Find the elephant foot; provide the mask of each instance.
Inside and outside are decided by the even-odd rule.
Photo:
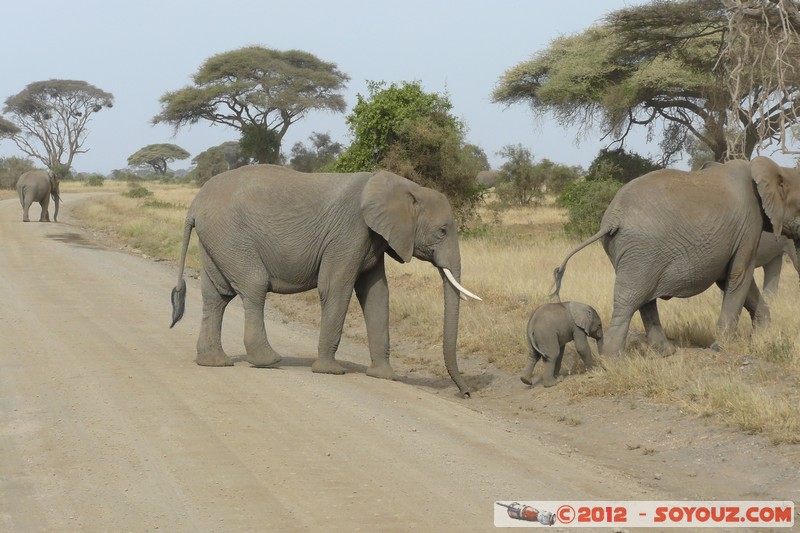
[[[340,375],[345,373],[344,367],[332,358],[317,358],[312,364],[312,372],[317,373]]]
[[[373,363],[366,371],[366,375],[382,379],[395,380],[395,381],[399,379],[398,375],[394,371],[391,367],[388,362],[385,362],[377,364]]]
[[[283,359],[275,350],[270,349],[265,351],[259,351],[259,353],[253,354],[247,354],[246,359],[253,367],[260,368],[265,368],[275,366]]]
[[[223,352],[216,352],[212,353],[203,353],[205,354],[198,353],[197,357],[195,360],[196,364],[203,366],[214,367],[233,366],[233,361]]]
[[[538,377],[534,379],[533,380],[531,376],[526,376],[522,375],[524,376],[520,376],[520,380],[525,384],[531,386],[533,386],[537,384],[541,381],[541,376],[536,376]]]
[[[23,218],[23,222],[29,222],[31,221],[27,218]]]
[[[551,387],[556,385],[558,381],[556,377],[550,376],[543,376],[541,380],[544,387]]]
[[[651,346],[654,350],[658,352],[664,357],[670,356],[676,353],[677,349],[673,343],[665,339],[652,343]]]

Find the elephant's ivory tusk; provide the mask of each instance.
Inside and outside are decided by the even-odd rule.
[[[465,296],[472,298],[476,300],[482,301],[482,299],[476,295],[472,293],[460,285],[456,280],[449,269],[445,268],[442,268],[443,272],[450,283],[461,293],[462,297]]]

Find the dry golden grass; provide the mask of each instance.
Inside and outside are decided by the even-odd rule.
[[[567,393],[576,395],[631,396],[674,405],[687,412],[709,416],[749,432],[763,432],[775,443],[800,442],[800,340],[800,288],[793,270],[787,262],[779,294],[771,306],[772,322],[764,331],[751,335],[749,315],[742,313],[737,335],[724,344],[724,353],[701,349],[711,345],[721,303],[721,293],[714,287],[697,297],[658,302],[667,335],[683,348],[673,357],[661,358],[638,339],[643,329],[637,314],[631,326],[629,355],[603,358],[605,369],[571,376],[561,384]],[[551,206],[503,210],[484,208],[480,214],[484,224],[461,239],[463,285],[483,298],[483,302],[462,302],[459,349],[515,373],[524,366],[527,351],[524,336],[526,322],[534,308],[546,302],[553,287],[552,271],[577,243],[563,238],[560,228],[566,218],[563,211]],[[137,200],[115,195],[84,204],[76,214],[86,224],[153,257],[177,262],[186,208],[198,190],[187,186],[145,185],[156,193],[149,199]],[[388,260],[393,338],[412,339],[438,349],[441,343],[442,291],[440,274],[430,264],[415,260],[404,266]],[[571,259],[562,284],[561,299],[582,301],[595,307],[606,324],[610,321],[614,272],[600,244],[592,244]],[[319,300],[314,291],[298,296],[270,295],[270,301],[294,318],[319,324]],[[347,326],[363,335],[362,313],[353,299]],[[581,369],[572,347],[568,347],[564,369]],[[195,269],[200,267],[194,238],[187,264]],[[436,356],[434,367],[440,366],[438,350],[431,350]]]

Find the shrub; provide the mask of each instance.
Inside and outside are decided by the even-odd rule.
[[[104,185],[104,176],[97,174],[89,176],[86,180],[86,185],[94,187],[99,187]]]
[[[136,186],[125,192],[121,193],[124,196],[131,198],[145,198],[153,195],[153,193],[144,187],[140,186]]]
[[[603,180],[584,180],[573,183],[566,187],[556,200],[556,204],[567,209],[568,213],[568,221],[563,228],[567,234],[574,237],[585,238],[596,233],[599,229],[603,214],[619,189],[623,186],[621,182],[611,179]]]

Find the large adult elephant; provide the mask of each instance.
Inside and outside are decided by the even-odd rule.
[[[23,222],[29,222],[29,209],[32,203],[37,202],[41,205],[41,209],[40,222],[50,222],[49,211],[49,204],[51,196],[55,204],[55,207],[52,221],[57,222],[60,201],[59,186],[60,182],[58,178],[54,173],[43,170],[32,170],[22,174],[18,180],[16,186],[23,212]]]
[[[196,363],[206,366],[230,366],[232,361],[223,351],[220,338],[224,308],[237,295],[242,297],[245,313],[244,341],[248,362],[257,367],[275,366],[281,359],[268,342],[263,320],[266,293],[295,293],[318,288],[322,308],[318,355],[311,368],[314,372],[341,374],[345,370],[335,359],[348,306],[354,289],[365,318],[371,362],[367,375],[396,380],[389,362],[389,294],[384,264],[386,254],[403,263],[415,257],[437,266],[443,280],[444,300],[443,350],[446,369],[464,397],[470,392],[457,367],[456,350],[460,296],[474,296],[459,284],[461,267],[458,237],[451,206],[444,195],[389,172],[342,174],[307,174],[268,164],[238,168],[214,177],[204,185],[189,208],[185,224],[178,285],[173,291],[173,326],[183,315],[186,287],[182,276],[192,228],[197,231],[202,267],[201,277],[203,311]]]
[[[619,190],[604,214],[599,232],[570,252],[555,273],[557,295],[569,257],[589,244],[602,239],[604,248],[616,272],[612,318],[604,342],[605,353],[621,352],[624,348],[631,318],[639,310],[650,345],[668,351],[674,351],[661,327],[657,306],[657,298],[689,297],[700,293],[717,281],[724,289],[722,308],[717,327],[717,337],[734,330],[743,306],[757,319],[767,307],[753,279],[757,250],[762,231],[786,235],[796,242],[800,235],[800,172],[794,168],[781,167],[766,157],[756,157],[750,162],[738,160],[692,172],[666,169],[649,173],[630,182]]]

